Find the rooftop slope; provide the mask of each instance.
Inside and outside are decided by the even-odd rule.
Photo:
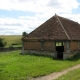
[[[59,18],[65,29],[70,38],[70,40],[80,40],[80,24],[79,23],[65,18],[59,17]]]
[[[80,40],[80,24],[78,24],[78,23],[68,19],[61,17],[57,15],[54,15],[54,16],[41,25],[29,34],[25,37],[22,39],[40,39],[55,40]]]

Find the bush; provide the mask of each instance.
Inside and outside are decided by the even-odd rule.
[[[4,47],[7,43],[3,40],[5,39],[0,38],[0,47]]]
[[[25,32],[23,32],[22,35],[24,37],[29,34]]]

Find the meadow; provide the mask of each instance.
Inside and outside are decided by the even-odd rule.
[[[71,67],[80,63],[80,54],[75,56],[74,57],[74,58],[66,60],[56,60],[50,57],[35,56],[33,55],[22,55],[18,54],[22,51],[19,50],[15,50],[17,51],[7,52],[0,52],[0,80],[26,80],[33,77],[33,78],[35,77],[47,75],[53,72],[56,72],[61,71],[67,68]]]
[[[17,44],[21,45],[22,41],[21,42],[22,35],[0,35],[0,38],[4,38],[4,41],[8,43],[7,44],[6,46],[11,46],[13,44]]]

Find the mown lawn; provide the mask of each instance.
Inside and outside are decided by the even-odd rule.
[[[71,71],[70,71],[66,74],[62,76],[55,80],[80,80],[80,68],[79,68]]]
[[[26,80],[31,77],[35,77],[48,74],[53,72],[57,72],[67,68],[75,65],[80,63],[80,55],[74,57],[74,58],[67,60],[57,60],[47,57],[36,56],[30,55],[22,55],[18,54],[20,53],[19,49],[18,51],[8,52],[0,52],[0,80]]]

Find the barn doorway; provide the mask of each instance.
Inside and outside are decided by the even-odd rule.
[[[58,59],[63,59],[64,46],[64,43],[62,42],[56,42],[56,46],[57,56]]]

